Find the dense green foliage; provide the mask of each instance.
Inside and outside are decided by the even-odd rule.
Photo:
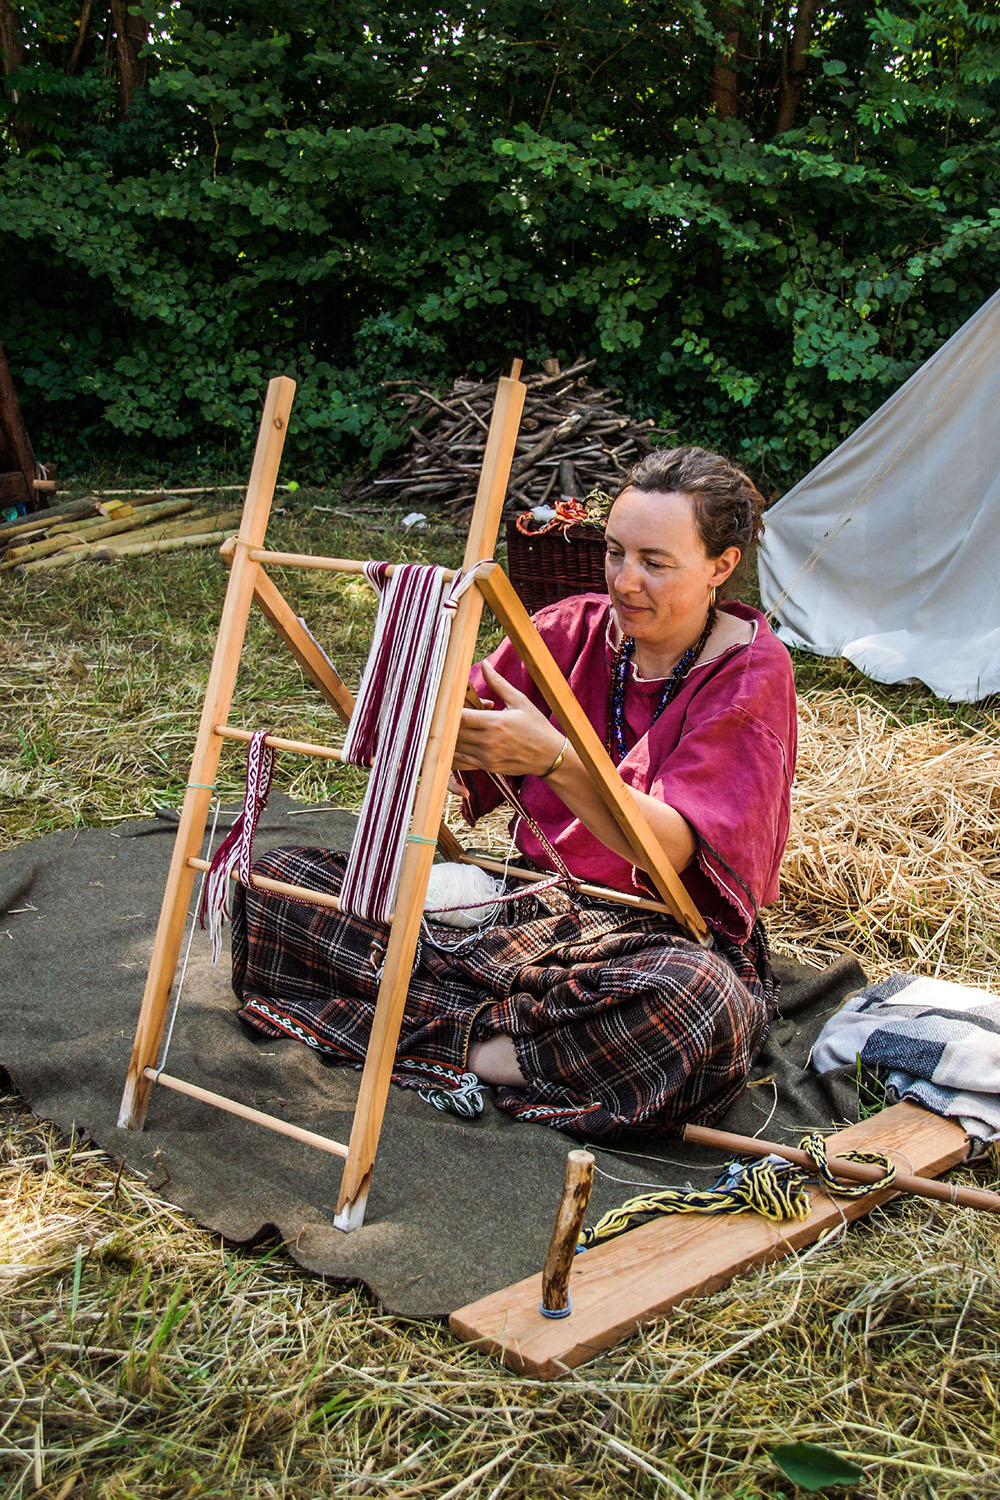
[[[38,450],[74,463],[123,445],[146,462],[244,462],[266,377],[284,371],[300,380],[291,445],[312,479],[390,440],[379,397],[382,379],[498,370],[512,357],[597,355],[600,377],[621,387],[633,409],[741,456],[774,488],[796,478],[848,433],[996,289],[1000,234],[1000,8],[994,0],[803,1],[784,13],[755,1],[572,0],[557,9],[534,1],[329,5],[313,0],[189,0],[179,7],[146,0],[132,12],[130,52],[122,3],[94,4],[82,34],[74,0],[0,0],[5,76],[0,111],[0,326]]]

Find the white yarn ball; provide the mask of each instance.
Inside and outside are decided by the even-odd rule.
[[[437,863],[431,869],[424,909],[426,915],[441,923],[458,928],[473,928],[488,920],[496,911],[496,899],[503,891],[503,882],[476,865],[456,863]]]

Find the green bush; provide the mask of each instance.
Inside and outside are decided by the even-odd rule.
[[[7,151],[0,186],[1,315],[4,341],[38,452],[76,467],[117,451],[138,467],[245,465],[267,377],[284,372],[299,381],[289,459],[317,480],[366,455],[374,463],[398,437],[386,415],[383,380],[498,372],[514,356],[596,356],[599,379],[619,386],[632,410],[740,457],[778,491],[842,440],[995,290],[1000,214],[997,204],[997,20],[985,4],[818,5],[793,126],[775,133],[784,32],[762,26],[760,7],[740,13],[758,29],[731,59],[702,4],[569,3],[556,14],[522,0],[502,0],[486,14],[471,6],[327,7],[310,0],[144,6],[146,80],[125,111],[106,58],[114,53],[109,7],[98,6],[74,73],[67,73],[75,6],[15,6],[26,47],[0,102]],[[718,64],[735,66],[738,106],[729,118],[718,91]]]

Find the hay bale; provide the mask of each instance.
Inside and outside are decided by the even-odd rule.
[[[851,952],[866,962],[874,978],[900,969],[985,984],[1000,958],[1000,773],[995,720],[990,732],[936,719],[906,725],[873,699],[835,692],[815,692],[800,699],[800,742],[790,838],[782,869],[782,898],[769,917],[769,928],[781,947],[805,961],[819,962],[837,952]]]

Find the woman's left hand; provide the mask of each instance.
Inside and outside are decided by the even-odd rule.
[[[483,709],[463,709],[454,763],[457,770],[486,770],[510,775],[543,774],[558,756],[564,736],[529,698],[501,677],[489,663],[483,662],[482,673],[494,700],[485,700]],[[502,710],[492,707],[497,699],[505,705]]]

